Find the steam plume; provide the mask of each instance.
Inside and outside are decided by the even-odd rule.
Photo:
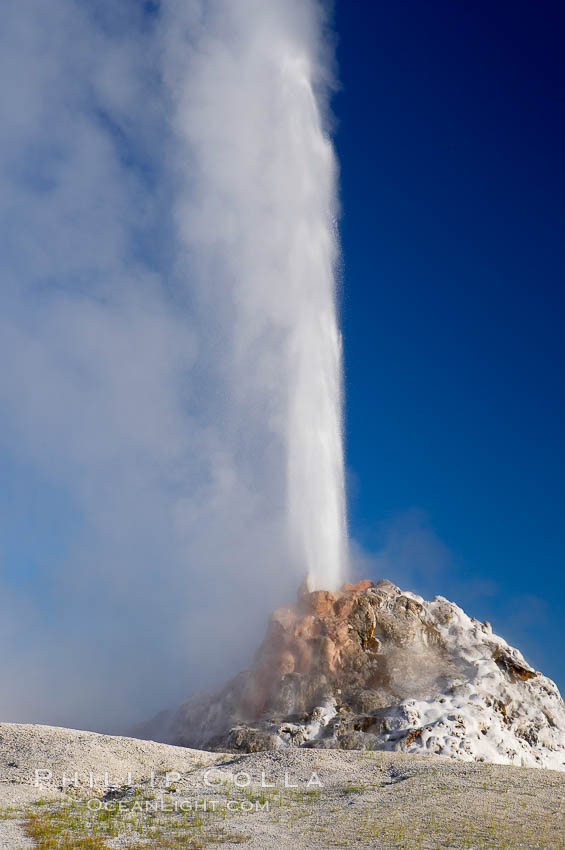
[[[340,410],[341,405],[340,346],[335,317],[335,162],[324,127],[331,66],[323,7],[314,0],[169,0],[161,3],[32,0],[7,7],[0,33],[4,70],[0,85],[3,133],[0,142],[0,357],[9,367],[0,371],[0,533],[0,638],[8,649],[0,659],[0,717],[100,729],[122,729],[245,665],[261,637],[267,612],[292,594],[307,568],[325,587],[338,583],[346,561]]]
[[[198,6],[189,4],[180,28],[178,6],[172,6],[169,21],[169,83],[175,103],[175,125],[180,152],[191,167],[178,175],[185,188],[178,209],[178,236],[189,257],[197,258],[196,284],[204,310],[216,313],[224,364],[229,364],[227,378],[232,405],[252,411],[260,438],[278,442],[286,459],[286,498],[292,557],[299,570],[307,570],[315,586],[335,589],[343,579],[347,558],[341,416],[341,343],[336,321],[335,268],[336,167],[332,146],[324,129],[314,87],[323,92],[327,84],[327,59],[320,52],[323,7],[300,0],[243,0],[237,3],[218,0]]]

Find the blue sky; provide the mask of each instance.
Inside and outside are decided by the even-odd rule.
[[[391,568],[411,558],[413,583],[425,593],[435,592],[452,598],[475,616],[492,620],[494,627],[564,687],[562,598],[565,590],[564,551],[564,469],[563,414],[565,222],[563,12],[558,3],[470,4],[459,2],[337,3],[338,58],[341,89],[333,103],[337,118],[336,144],[341,167],[343,298],[347,401],[347,456],[350,469],[350,520],[353,536],[371,551],[397,539]]]

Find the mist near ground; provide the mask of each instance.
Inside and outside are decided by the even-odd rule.
[[[0,574],[0,718],[7,720],[56,724],[100,730],[121,730],[246,666],[262,635],[270,609],[294,595],[305,569],[289,539],[286,494],[288,451],[282,422],[289,388],[278,379],[288,323],[288,290],[271,286],[280,280],[284,226],[298,187],[277,146],[277,103],[270,103],[269,46],[289,45],[306,60],[304,74],[313,87],[322,123],[329,123],[327,104],[333,81],[331,38],[323,5],[302,0],[124,3],[33,0],[4,9],[2,32],[0,221],[2,269],[0,296],[0,466],[2,470]],[[334,166],[330,147],[322,196],[324,220],[335,223]],[[268,204],[273,185],[286,204],[283,220]],[[254,281],[257,300],[246,297],[245,281]],[[270,162],[271,153],[283,159],[280,168]],[[327,244],[331,264],[337,248]]]

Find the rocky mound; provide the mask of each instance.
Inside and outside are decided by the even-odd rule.
[[[301,588],[295,605],[275,610],[252,668],[237,675],[220,692],[193,697],[171,716],[162,715],[146,727],[143,735],[186,746],[248,752],[285,747],[310,747],[428,752],[459,759],[565,769],[565,706],[555,684],[527,664],[520,652],[493,633],[489,624],[467,616],[458,606],[439,595],[429,602],[382,579],[375,584],[368,580],[344,585],[342,592],[310,591],[305,583]]]

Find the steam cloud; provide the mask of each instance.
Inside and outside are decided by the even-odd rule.
[[[175,5],[167,17],[167,79],[173,96],[175,129],[182,160],[190,159],[191,167],[179,170],[181,197],[177,207],[177,234],[191,272],[190,289],[197,297],[202,324],[214,313],[215,361],[206,368],[222,372],[215,378],[225,385],[226,418],[230,423],[229,444],[236,443],[238,459],[252,452],[242,472],[251,481],[255,473],[258,447],[269,470],[284,460],[291,545],[298,570],[307,568],[315,585],[336,588],[342,580],[346,560],[341,421],[341,349],[335,314],[335,165],[332,147],[323,129],[312,85],[324,85],[325,61],[315,46],[321,29],[321,8],[312,3],[248,0],[243,2],[185,6],[181,17]],[[285,481],[281,475],[274,492],[285,492]]]
[[[1,404],[0,459],[6,484],[1,503],[0,638],[11,650],[0,661],[0,717],[103,728],[121,727],[242,666],[261,633],[267,612],[309,570],[316,584],[332,587],[340,583],[347,563],[341,428],[341,351],[335,313],[335,161],[324,127],[332,64],[323,6],[311,0],[175,1],[153,4],[61,1],[49,5],[35,0],[7,8],[3,22],[1,226],[3,267],[0,307]]]

